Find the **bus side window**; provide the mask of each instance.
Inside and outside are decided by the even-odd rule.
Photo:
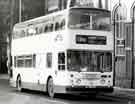
[[[24,67],[24,59],[22,58],[17,58],[17,67],[19,68]]]
[[[55,25],[55,29],[56,31],[60,29],[60,27],[58,21]]]
[[[20,35],[20,37],[25,37],[25,31],[23,30],[21,30]]]
[[[38,27],[35,28],[36,32],[36,36],[38,33]]]
[[[61,24],[60,28],[61,26],[61,29],[64,29],[65,27],[65,20],[62,20]]]
[[[15,32],[13,30],[12,34],[12,38],[15,39]]]
[[[49,32],[52,32],[53,30],[53,24],[49,24]]]
[[[40,35],[42,32],[42,27],[39,27],[39,31],[38,29]]]
[[[32,57],[33,68],[34,67],[36,67],[36,57],[35,53]]]
[[[17,32],[15,31],[13,31],[12,35],[13,33],[13,39],[16,39],[17,37]]]
[[[18,30],[19,37],[17,38],[21,38],[22,36],[22,30],[20,30],[19,32]]]
[[[29,27],[27,30],[27,36],[31,36],[32,35],[29,31]]]
[[[51,68],[52,66],[52,53],[47,53],[46,62],[46,64],[47,68]]]
[[[63,51],[62,53],[58,53],[58,69],[61,70],[65,70],[65,53]]]
[[[24,31],[24,37],[26,37],[27,33],[26,28]]]
[[[44,29],[44,32],[47,32],[48,30],[48,26],[46,25]]]
[[[28,68],[32,68],[36,67],[36,55],[34,54],[35,55],[31,55],[17,56],[19,57],[15,56],[14,59],[14,67],[21,68],[25,68],[23,67]]]

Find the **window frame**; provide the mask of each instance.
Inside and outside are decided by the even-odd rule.
[[[14,67],[17,68],[35,68],[36,66],[36,54],[32,54],[34,55],[24,55],[18,56],[14,56]],[[20,67],[19,63],[20,59],[23,63]],[[29,66],[28,63],[26,67],[26,63],[27,61],[31,61],[30,62]]]
[[[65,64],[66,66],[66,56],[65,52],[59,52],[58,55],[58,70],[63,70],[64,71],[66,67]],[[63,55],[64,59],[64,61],[62,58],[62,62],[60,59],[59,61],[60,57],[62,57]],[[60,54],[64,54],[62,55],[60,56]]]
[[[48,68],[52,68],[52,67],[53,61],[52,63],[53,59],[53,56],[51,52],[47,52],[49,53],[46,53],[46,67]]]

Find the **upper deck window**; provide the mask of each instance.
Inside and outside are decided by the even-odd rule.
[[[94,7],[94,5],[92,0],[71,0],[70,7],[79,6],[89,6]]]
[[[110,31],[111,29],[111,13],[109,11],[96,9],[88,8],[90,9],[82,8],[73,8],[75,9],[71,9],[69,15],[68,27],[71,29],[80,29],[93,30],[97,30]]]
[[[13,33],[13,39],[18,38],[25,37],[26,34],[25,30],[21,29],[22,30],[14,30]]]
[[[70,7],[82,7],[95,8],[100,8],[110,10],[111,8],[109,6],[111,2],[110,0],[71,0],[70,5]]]

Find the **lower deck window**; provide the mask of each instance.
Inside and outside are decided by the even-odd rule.
[[[36,61],[36,55],[25,55],[21,56],[15,56],[14,59],[14,67],[24,68],[22,67],[27,68],[35,67]]]
[[[18,59],[17,62],[17,67],[23,67],[24,65],[24,60],[22,59]]]
[[[46,61],[47,63],[46,64],[47,68],[51,68],[52,66],[52,53],[47,53],[47,57]]]

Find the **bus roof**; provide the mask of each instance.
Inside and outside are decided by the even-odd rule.
[[[25,27],[37,24],[44,22],[49,21],[50,18],[46,19],[48,18],[45,19],[43,18],[53,16],[54,14],[57,15],[58,13],[58,15],[65,11],[65,10],[61,11],[60,11],[52,13],[42,16],[32,19],[24,21],[25,22],[16,23],[14,27],[15,28],[25,28]],[[92,10],[102,11],[106,12],[110,12],[110,11],[106,9],[96,8],[90,8],[86,7],[88,8],[84,7],[72,7],[69,9],[74,9],[83,10],[87,9]]]
[[[16,23],[14,27],[17,28],[23,28],[27,26],[28,26],[39,23],[43,22],[43,18],[47,17],[46,16],[42,16],[40,17],[39,17],[25,21],[24,22]]]

